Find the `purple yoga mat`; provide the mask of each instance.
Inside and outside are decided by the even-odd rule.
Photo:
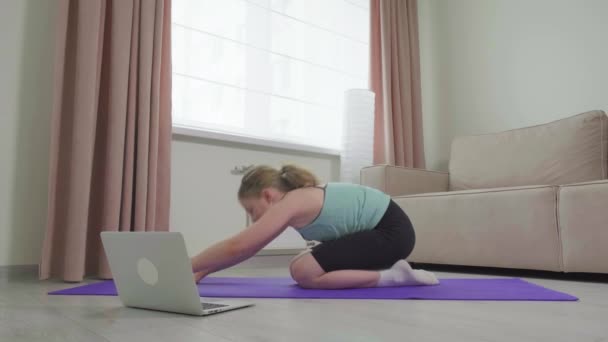
[[[411,286],[403,287],[330,290],[302,289],[296,285],[292,279],[288,278],[213,277],[204,279],[198,286],[200,297],[245,298],[302,298],[325,299],[414,299],[447,300],[536,301],[577,301],[576,297],[556,291],[516,278],[468,279],[442,279],[441,284],[434,286]],[[101,295],[116,296],[117,292],[113,281],[105,281],[48,293],[52,295]]]

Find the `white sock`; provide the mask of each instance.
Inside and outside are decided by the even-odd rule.
[[[404,260],[399,260],[389,269],[380,271],[380,278],[376,286],[377,287],[411,286],[422,285],[435,285],[439,284],[439,281],[433,273],[423,270],[416,270],[412,269],[408,262]]]

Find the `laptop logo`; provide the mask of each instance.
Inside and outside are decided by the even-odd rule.
[[[153,286],[158,283],[158,271],[155,265],[151,261],[146,258],[140,258],[137,263],[137,272],[140,278],[148,285]]]

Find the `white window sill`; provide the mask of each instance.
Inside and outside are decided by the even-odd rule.
[[[226,141],[250,145],[284,149],[295,151],[327,155],[332,156],[340,156],[340,150],[307,145],[291,142],[275,140],[271,140],[258,137],[242,135],[218,131],[206,130],[200,128],[174,124],[172,130],[173,135],[204,138],[222,141]]]

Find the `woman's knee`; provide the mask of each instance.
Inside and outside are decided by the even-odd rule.
[[[321,268],[317,265],[315,265],[316,262],[310,253],[297,258],[293,260],[290,266],[290,272],[292,277],[301,287],[308,288],[315,288],[316,280],[324,273]]]
[[[307,272],[305,263],[301,261],[301,256],[293,261],[290,266],[290,273],[292,278],[301,286],[310,283],[311,277]]]

